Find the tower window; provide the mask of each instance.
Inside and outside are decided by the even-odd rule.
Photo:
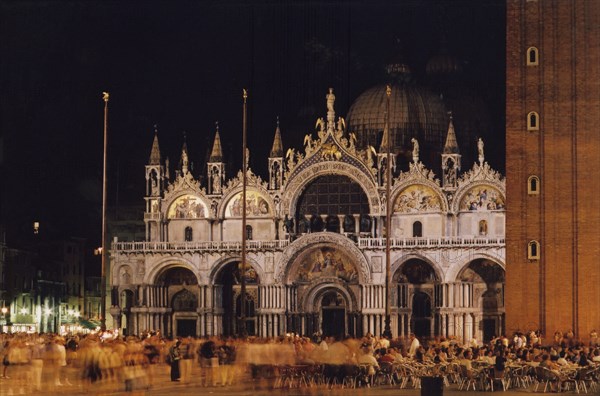
[[[422,227],[422,223],[419,221],[417,221],[413,223],[413,237],[421,237],[423,236]]]
[[[539,260],[540,258],[540,246],[539,242],[535,241],[530,241],[528,244],[528,259],[531,260]]]
[[[252,240],[253,238],[253,231],[252,226],[248,225],[246,225],[246,240]]]
[[[527,116],[527,130],[531,131],[534,130],[539,130],[539,117],[538,113],[534,112],[530,112]]]
[[[527,51],[527,66],[535,66],[539,64],[539,56],[538,49],[535,47],[529,47]]]
[[[188,227],[185,228],[185,241],[192,241],[193,236],[193,232],[192,228],[188,226]]]
[[[530,195],[539,195],[540,191],[540,181],[538,177],[536,176],[530,176],[528,179],[528,187],[527,187],[529,196]]]

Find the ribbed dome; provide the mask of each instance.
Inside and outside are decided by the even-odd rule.
[[[443,148],[448,126],[448,118],[445,107],[440,97],[428,90],[409,82],[399,82],[391,85],[389,128],[395,152],[406,152],[411,150],[412,146],[410,141],[412,137],[416,137],[421,145],[439,153]],[[356,99],[350,108],[347,117],[348,130],[356,134],[358,146],[362,148],[371,145],[378,148],[385,122],[386,102],[386,85],[379,85],[367,90]]]

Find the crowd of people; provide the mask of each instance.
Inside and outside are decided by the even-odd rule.
[[[200,339],[188,337],[169,340],[154,332],[138,336],[118,337],[110,333],[61,336],[53,334],[0,334],[0,354],[3,364],[0,380],[9,384],[14,394],[57,390],[70,386],[86,387],[99,382],[115,389],[151,386],[157,370],[169,370],[171,381],[193,383],[206,387],[227,386],[252,378],[261,378],[264,368],[291,365],[359,365],[368,366],[373,374],[384,364],[426,363],[442,365],[452,361],[470,368],[476,362],[485,362],[501,372],[511,362],[543,366],[558,372],[561,366],[577,366],[600,365],[600,348],[597,337],[590,337],[590,343],[578,342],[572,331],[554,335],[552,341],[545,344],[539,332],[516,333],[513,337],[494,337],[489,343],[481,344],[474,340],[464,343],[455,338],[438,337],[430,340],[420,340],[412,334],[407,338],[389,339],[368,334],[363,338],[343,337],[303,337],[293,334],[268,339],[251,337],[243,339],[217,337]],[[201,375],[191,377],[192,369],[200,371]]]

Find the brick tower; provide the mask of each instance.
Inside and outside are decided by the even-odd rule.
[[[506,264],[506,332],[541,329],[547,342],[551,342],[554,332],[572,330],[577,338],[588,340],[591,329],[600,330],[600,1],[580,0],[565,1],[507,0],[506,82],[506,171],[507,175]]]

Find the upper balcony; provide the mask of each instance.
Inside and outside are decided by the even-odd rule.
[[[186,252],[190,253],[197,252],[236,252],[241,251],[241,241],[199,241],[197,242],[116,242],[112,244],[113,253],[153,253]],[[390,238],[390,249],[422,249],[445,248],[505,247],[505,238],[471,237],[449,237],[425,238]],[[246,241],[246,251],[281,251],[293,242],[287,240],[272,240],[266,241],[250,240]],[[386,249],[386,238],[358,238],[356,244],[360,249],[373,250]]]

